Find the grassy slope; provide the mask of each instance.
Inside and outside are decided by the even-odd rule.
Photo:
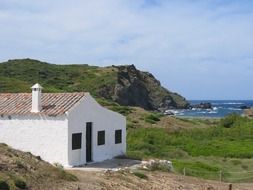
[[[176,171],[182,173],[184,168],[187,168],[187,174],[212,179],[219,179],[219,173],[222,169],[224,180],[231,181],[253,181],[253,121],[244,118],[238,117],[233,121],[230,128],[225,128],[223,121],[218,124],[218,121],[191,119],[180,119],[164,117],[159,120],[167,120],[167,124],[162,127],[163,122],[159,121],[154,125],[148,128],[143,126],[128,129],[128,154],[133,157],[148,158],[156,158],[173,160]],[[177,126],[180,121],[181,128],[173,128],[173,126]],[[174,124],[168,125],[169,121]],[[213,125],[213,127],[206,127],[209,125]],[[244,173],[235,173],[237,172],[246,172]],[[238,178],[246,178],[242,180]]]
[[[30,92],[30,88],[33,84],[38,82],[45,87],[45,92],[64,92],[85,91],[89,91],[91,94],[96,95],[99,88],[106,84],[112,84],[116,82],[116,73],[114,69],[110,67],[106,68],[101,68],[92,66],[84,65],[56,65],[50,64],[28,59],[23,60],[14,60],[0,64],[0,74],[1,78],[0,87],[0,92]]]
[[[34,156],[29,153],[26,153],[12,149],[6,145],[0,144],[0,190],[17,189],[17,188],[24,189],[28,188],[31,189],[51,189],[52,186],[56,189],[62,189],[67,188],[71,186],[70,181],[75,181],[78,179],[71,174],[66,172],[59,167],[55,167],[45,162]]]

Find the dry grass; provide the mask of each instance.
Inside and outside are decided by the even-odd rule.
[[[18,187],[21,189],[51,189],[52,186],[55,189],[62,189],[66,188],[67,189],[72,186],[72,182],[78,179],[73,175],[64,171],[61,167],[55,167],[46,162],[42,161],[39,157],[36,157],[29,153],[25,153],[17,150],[15,150],[4,144],[0,144],[0,188],[1,186],[1,182],[4,186],[8,185],[5,189],[15,189]]]
[[[171,173],[161,172],[135,171],[131,172],[127,171],[99,173],[97,172],[93,172],[73,171],[74,174],[77,175],[80,180],[77,185],[83,190],[93,189],[114,190],[147,190],[161,190],[159,189],[168,190],[204,190],[208,189],[217,190],[228,190],[228,186],[229,184],[212,181],[204,180],[196,179],[198,178],[179,176]],[[233,188],[237,190],[252,190],[252,184],[233,184]]]

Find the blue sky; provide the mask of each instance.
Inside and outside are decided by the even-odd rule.
[[[161,82],[164,86],[183,95],[188,99],[253,99],[253,1],[249,0],[145,0],[76,0],[72,1],[52,0],[37,1],[31,0],[0,0],[0,61],[17,58],[32,58],[54,63],[68,64],[73,63],[81,63],[104,66],[109,65],[134,64],[140,69],[152,72]]]

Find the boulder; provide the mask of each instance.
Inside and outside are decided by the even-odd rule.
[[[245,109],[244,111],[244,115],[251,118],[253,117],[253,108],[249,108],[251,109]]]
[[[240,109],[246,110],[244,109],[250,109],[250,107],[245,105],[241,106],[240,105]]]
[[[202,109],[212,109],[213,108],[211,103],[207,102],[202,102],[199,104],[191,105],[191,108]]]
[[[172,162],[167,160],[148,160],[150,161],[146,161],[142,163],[140,167],[143,169],[154,170],[170,171],[174,170],[173,169]]]

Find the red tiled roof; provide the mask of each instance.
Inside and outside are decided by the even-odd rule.
[[[32,93],[0,93],[0,115],[25,115],[38,114],[52,116],[62,115],[70,109],[84,97],[87,93],[82,92],[80,93],[42,93],[42,110],[38,113],[33,113],[31,112],[32,104]]]

